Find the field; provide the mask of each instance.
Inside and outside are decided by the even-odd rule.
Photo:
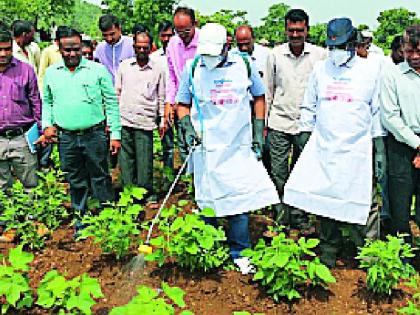
[[[137,252],[138,240],[146,237],[148,224],[156,212],[156,207],[141,206],[129,199],[141,191],[132,191],[122,205],[113,207],[125,215],[121,222],[127,222],[114,227],[120,231],[116,234],[105,229],[106,236],[97,234],[75,242],[72,217],[63,216],[59,224],[49,222],[52,233],[45,238],[45,244],[38,244],[35,238],[27,238],[24,249],[34,254],[34,259],[29,264],[27,275],[34,302],[31,307],[25,307],[20,310],[10,307],[7,314],[55,314],[62,308],[64,314],[85,314],[76,308],[64,313],[65,307],[59,305],[66,297],[57,298],[56,302],[49,308],[43,307],[35,303],[39,297],[39,289],[42,280],[49,271],[56,270],[68,280],[86,273],[97,280],[104,296],[92,299],[92,314],[108,314],[115,307],[127,304],[137,294],[136,290],[141,284],[159,292],[167,284],[171,287],[176,286],[184,291],[185,306],[167,298],[164,301],[179,314],[184,310],[189,310],[196,314],[212,315],[253,314],[397,314],[397,310],[407,306],[409,301],[418,290],[407,286],[404,281],[400,281],[390,295],[375,294],[366,287],[366,271],[358,268],[359,262],[354,259],[357,250],[349,242],[339,260],[337,267],[330,271],[336,282],[323,286],[311,281],[316,285],[309,285],[310,281],[296,288],[302,297],[290,299],[281,296],[276,302],[261,282],[253,279],[253,275],[243,275],[234,268],[232,263],[228,258],[219,267],[203,270],[198,263],[192,263],[182,254],[166,255],[159,267],[159,256],[148,262],[134,274],[123,273],[123,269]],[[172,218],[156,226],[153,236],[155,240],[169,231],[164,229],[180,218],[190,215],[195,207],[188,178],[184,178],[176,187],[174,194],[169,198],[168,207],[172,205],[173,214],[163,215]],[[260,211],[251,215],[250,224],[253,247],[273,223],[269,211]],[[65,183],[60,184],[63,178],[59,175],[52,178],[44,191],[56,189],[50,196],[55,196],[68,208],[68,200],[61,189],[67,189]],[[157,179],[156,184],[164,195],[161,173],[163,173],[158,154],[155,169]],[[12,244],[0,243],[0,254],[7,256],[9,249],[17,247],[18,243]],[[139,235],[122,230],[122,226],[126,227],[133,223],[142,222],[138,226]],[[1,294],[5,282],[0,268],[0,300],[4,306],[7,298]],[[121,235],[127,235],[131,242],[126,244],[116,242],[125,238]],[[416,257],[412,263],[417,271],[420,265],[420,261]],[[149,314],[145,311],[118,313],[113,314]],[[158,253],[161,244],[156,240],[154,254]],[[133,213],[133,220],[126,217],[126,210]],[[170,311],[150,314],[174,314]],[[9,264],[4,257],[3,265]],[[80,288],[71,290],[79,292]],[[185,238],[192,235],[184,234]],[[61,205],[56,208],[64,209]],[[21,224],[18,228],[24,229]]]

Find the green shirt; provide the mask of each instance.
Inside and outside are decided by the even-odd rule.
[[[62,61],[49,67],[46,72],[44,79],[43,101],[42,112],[42,129],[55,125],[68,130],[81,130],[89,128],[97,124],[106,119],[111,132],[111,138],[116,140],[121,139],[121,128],[119,107],[111,76],[103,65],[82,58],[81,62],[74,72],[70,72]],[[106,118],[104,112],[104,108],[106,113]]]
[[[415,134],[420,134],[420,74],[410,67],[406,61],[396,66],[389,65],[385,68],[382,76],[380,94],[382,122],[385,128],[391,132],[397,140],[406,144],[413,148],[417,148],[420,144],[420,137]]]

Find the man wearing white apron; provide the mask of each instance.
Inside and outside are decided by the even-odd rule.
[[[327,29],[328,37],[326,43],[330,50],[328,60],[317,62],[309,79],[301,111],[300,128],[302,132],[312,132],[311,136],[294,168],[288,181],[285,186],[284,201],[288,204],[314,214],[321,216],[321,229],[320,233],[321,261],[330,266],[335,266],[338,249],[341,239],[340,225],[337,221],[361,225],[366,225],[371,204],[372,166],[372,139],[384,135],[381,127],[378,101],[379,63],[372,63],[356,56],[354,47],[357,33],[350,20],[346,18],[330,20]]]
[[[227,217],[230,226],[228,238],[232,257],[243,273],[249,271],[247,258],[240,258],[240,252],[250,246],[247,212],[265,207],[280,202],[276,190],[260,160],[263,146],[264,111],[265,107],[264,95],[265,91],[261,78],[249,58],[235,53],[228,52],[226,41],[226,29],[219,24],[208,23],[201,30],[197,52],[199,56],[192,62],[187,63],[180,84],[176,100],[182,130],[186,142],[190,148],[197,139],[202,144],[195,148],[193,155],[195,195],[198,206],[202,209],[208,207],[214,209],[217,217]],[[249,105],[249,92],[254,97],[257,122],[254,126],[254,134],[251,125],[251,109]]]

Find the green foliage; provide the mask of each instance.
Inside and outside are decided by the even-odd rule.
[[[204,209],[200,214],[187,214],[183,217],[172,218],[180,210],[173,207],[162,212],[162,219],[159,225],[159,229],[164,234],[151,240],[151,244],[155,249],[153,253],[144,258],[149,261],[157,261],[160,266],[164,264],[167,258],[174,257],[176,261],[179,265],[192,271],[197,270],[206,272],[212,269],[217,268],[223,265],[229,257],[227,247],[222,242],[226,241],[226,237],[222,227],[216,228],[205,223],[201,216],[210,217],[214,216],[214,211],[210,209]],[[181,207],[184,201],[180,201]]]
[[[0,314],[6,314],[9,308],[13,307],[17,310],[20,310],[26,307],[28,308],[32,306],[33,302],[31,290],[29,285],[29,281],[26,273],[29,269],[28,264],[33,261],[34,257],[32,253],[27,253],[22,251],[23,246],[22,245],[9,250],[8,261],[3,260],[3,262],[0,266],[0,299],[3,297],[4,301],[1,307]]]
[[[327,28],[327,24],[325,23],[318,23],[318,24],[311,26],[309,32],[309,41],[314,44],[318,46],[324,47],[325,46],[325,42],[327,38],[327,31],[326,33]]]
[[[83,239],[89,237],[94,237],[94,242],[99,243],[104,253],[111,254],[115,254],[116,258],[120,259],[128,254],[130,246],[132,242],[132,237],[140,233],[137,221],[139,213],[143,210],[142,206],[134,203],[136,199],[141,200],[146,192],[146,189],[135,187],[126,187],[121,194],[120,199],[117,203],[104,208],[99,214],[93,216],[88,214],[83,217],[82,223],[87,225],[80,233],[79,239]]]
[[[87,34],[93,38],[101,38],[101,33],[98,26],[99,17],[102,15],[102,11],[99,6],[89,3],[83,0],[76,0],[71,20],[68,24],[80,32]]]
[[[254,280],[260,280],[262,284],[268,288],[268,293],[273,295],[274,300],[278,302],[281,297],[285,297],[289,300],[302,297],[298,290],[307,285],[315,286],[320,285],[326,288],[328,284],[335,282],[335,278],[331,274],[328,268],[316,258],[312,260],[306,257],[314,257],[317,255],[311,250],[318,245],[319,239],[310,239],[306,240],[302,236],[297,242],[292,239],[287,238],[284,232],[280,231],[278,235],[271,240],[271,244],[267,246],[263,240],[259,240],[254,249],[246,249],[241,253],[243,256],[250,257],[252,263],[256,267],[257,271],[254,276]]]
[[[75,0],[33,0],[29,1],[25,0],[0,0],[0,20],[10,23],[17,19],[25,19],[36,23],[36,27],[47,30],[50,28],[53,22],[66,21],[74,8]]]
[[[92,278],[85,274],[76,277],[70,280],[67,280],[55,270],[52,271],[48,272],[41,281],[37,291],[38,297],[36,304],[60,314],[83,314],[88,315],[92,314],[91,308],[96,304],[95,300],[104,297],[97,279]]]
[[[379,25],[374,33],[375,37],[374,40],[377,45],[384,49],[389,49],[392,41],[395,35],[401,35],[406,28],[411,25],[415,24],[420,23],[420,19],[417,17],[415,12],[412,12],[404,8],[398,8],[394,9],[386,10],[382,11],[377,19]]]
[[[7,221],[7,230],[15,230],[16,236],[19,238],[22,245],[27,246],[32,249],[38,249],[44,247],[47,235],[40,235],[38,232],[38,226],[35,224],[34,219],[37,215],[36,211],[38,208],[33,205],[33,194],[25,191],[22,183],[16,181],[13,185],[9,192],[10,196],[0,190],[0,203],[3,207],[3,212],[0,216],[0,221]]]
[[[416,315],[420,314],[420,277],[417,273],[417,275],[409,280],[410,281],[404,284],[416,290],[412,297],[412,301],[408,301],[408,306],[405,307],[398,310],[399,313],[404,314],[412,315]]]
[[[275,45],[275,44],[282,43],[286,41],[285,29],[284,18],[287,12],[290,8],[289,6],[283,3],[279,3],[271,6],[269,9],[268,15],[266,17],[262,18],[263,24],[256,28],[256,37],[259,39],[265,39],[269,41],[271,47]]]
[[[402,237],[396,237],[389,235],[387,237],[387,241],[377,240],[367,240],[363,248],[359,248],[359,253],[356,258],[360,260],[359,267],[367,269],[367,288],[373,292],[379,294],[385,294],[390,295],[393,289],[399,284],[400,280],[408,278],[415,274],[414,268],[409,264],[402,261],[401,259],[415,257],[413,250],[409,244],[405,244]]]
[[[164,282],[162,282],[162,290],[160,293],[146,286],[139,286],[137,289],[138,295],[133,298],[129,303],[123,306],[117,307],[111,310],[110,315],[138,315],[136,314],[149,315],[155,314],[164,315],[175,315],[175,310],[173,304],[181,308],[185,307],[184,297],[185,293],[183,290],[177,287],[171,287]],[[185,310],[180,313],[180,315],[195,315],[190,311]]]
[[[250,24],[246,18],[247,12],[240,10],[236,11],[225,9],[221,10],[216,12],[211,15],[203,15],[197,14],[197,19],[200,26],[210,22],[214,23],[218,23],[224,26],[227,30],[229,32],[234,36],[234,31],[239,25]]]

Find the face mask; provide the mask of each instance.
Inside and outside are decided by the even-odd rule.
[[[223,60],[223,56],[212,56],[204,55],[206,56],[202,56],[204,63],[208,70],[212,70],[216,68],[222,61]]]
[[[329,57],[334,65],[337,67],[339,67],[345,64],[352,59],[354,55],[354,51],[351,51],[339,49],[334,49],[329,51]]]

